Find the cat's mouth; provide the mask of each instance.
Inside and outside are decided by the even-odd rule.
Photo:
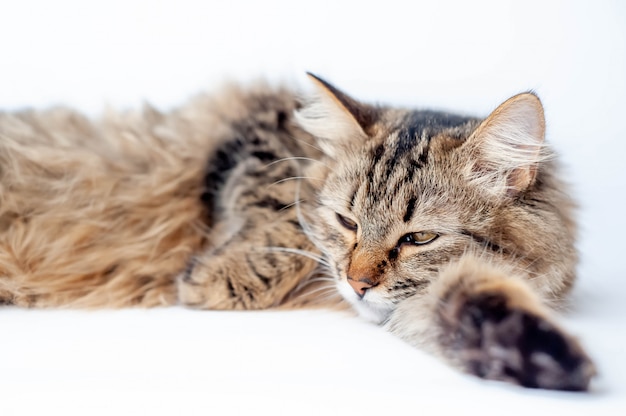
[[[362,296],[356,294],[353,289],[348,283],[347,280],[343,279],[338,284],[338,290],[342,297],[347,300],[360,316],[367,320],[377,324],[380,324],[386,321],[394,310],[394,304],[384,299],[374,290],[369,290]]]

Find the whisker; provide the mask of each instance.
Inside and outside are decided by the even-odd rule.
[[[336,282],[336,279],[335,279],[331,277],[325,277],[319,278],[315,277],[317,278],[313,278],[306,281],[306,283],[326,282]]]
[[[307,291],[306,290],[306,294],[309,295],[318,294],[319,298],[318,300],[322,298],[322,296],[327,295],[333,294],[337,293],[335,288],[333,287],[322,287]]]
[[[306,157],[295,156],[291,157],[287,157],[283,158],[273,161],[265,166],[265,167],[269,167],[275,164],[286,161],[295,160],[305,160],[319,163],[330,169],[330,167],[325,163],[319,160],[312,158]]]
[[[300,281],[295,288],[293,292],[297,292],[301,290],[301,288],[308,286],[309,284],[316,283],[319,281],[335,282],[335,277],[328,273],[324,273],[324,270],[317,269],[312,271],[308,276]],[[323,264],[322,267],[327,268]]]
[[[306,201],[301,199],[302,200],[297,200],[292,203],[289,204],[280,209],[279,211],[285,210],[300,203]]]
[[[298,220],[306,236],[312,241],[310,232],[309,227],[303,219],[300,203],[305,200],[300,198],[301,182],[297,182],[295,193],[294,203],[289,205],[288,207],[295,205],[296,209],[297,215]],[[301,174],[301,166],[298,165],[298,173]],[[270,186],[274,185],[275,184],[270,185]]]
[[[204,266],[210,266],[210,264],[209,260],[206,259],[206,256],[196,256],[194,259],[195,264],[200,264]]]
[[[294,254],[298,254],[309,258],[321,264],[326,266],[330,266],[330,265],[325,258],[321,256],[316,253],[298,249],[286,247],[271,246],[262,247],[263,249],[271,251],[281,252]]]
[[[330,300],[335,300],[343,302],[344,298],[337,292],[335,291],[331,291],[333,292],[318,294],[315,301],[319,303],[323,303]]]
[[[296,176],[292,177],[284,178],[274,182],[266,187],[266,190],[273,186],[292,180],[298,180],[302,179],[315,180],[323,181],[323,179],[319,178],[303,176]]]
[[[315,235],[310,226],[306,220],[303,212],[299,203],[296,206],[296,214],[299,222],[305,234],[308,238],[320,251],[320,252],[325,253],[325,248],[318,242],[314,236]],[[300,182],[296,189],[296,198],[299,198],[300,192]],[[330,268],[332,266],[326,261],[325,265]]]
[[[289,135],[290,138],[300,143],[310,147],[314,149],[319,151],[320,153],[324,153],[322,149],[308,142],[293,135]]]

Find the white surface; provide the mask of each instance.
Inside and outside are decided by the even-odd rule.
[[[178,104],[191,94],[214,87],[224,79],[250,79],[258,76],[302,82],[304,70],[313,70],[359,98],[407,105],[432,106],[483,115],[514,93],[532,88],[543,98],[548,122],[548,138],[561,153],[581,202],[581,250],[583,259],[572,313],[566,318],[565,325],[581,338],[601,370],[590,396],[525,390],[462,376],[372,326],[340,314],[307,311],[291,313],[225,313],[188,311],[176,308],[145,311],[29,311],[7,308],[0,310],[0,411],[2,415],[221,414],[445,414],[453,409],[468,414],[626,414],[626,268],[623,256],[626,131],[626,6],[621,2],[498,1],[354,2],[237,1],[225,2],[160,1],[107,1],[102,3],[58,0],[6,2],[0,8],[0,109],[67,103],[95,115],[106,105],[139,106],[145,99],[165,108]]]

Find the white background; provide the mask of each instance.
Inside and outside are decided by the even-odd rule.
[[[453,410],[471,414],[626,414],[626,268],[624,258],[626,167],[626,3],[615,1],[406,1],[228,1],[22,1],[0,3],[0,110],[68,104],[95,116],[107,105],[129,109],[148,101],[166,110],[201,91],[215,89],[224,79],[248,81],[260,77],[306,86],[303,71],[314,71],[360,99],[388,103],[449,109],[483,116],[512,94],[533,88],[545,102],[549,140],[560,153],[580,201],[582,263],[573,309],[564,319],[566,327],[579,336],[597,362],[600,373],[591,396],[525,390],[477,380],[456,373],[373,326],[344,315],[327,312],[263,313],[194,312],[175,308],[147,311],[27,311],[9,308],[0,309],[0,411],[2,415],[50,414],[54,415],[169,414],[441,414]]]

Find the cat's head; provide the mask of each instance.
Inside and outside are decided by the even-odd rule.
[[[382,322],[402,299],[424,292],[441,268],[472,248],[489,256],[504,256],[509,251],[517,251],[515,229],[524,226],[524,211],[517,202],[537,181],[538,166],[545,157],[543,109],[539,99],[532,93],[520,94],[504,102],[485,120],[442,113],[395,109],[363,104],[348,96],[323,80],[311,75],[316,87],[316,96],[295,115],[299,125],[315,137],[326,157],[309,176],[318,176],[312,182],[317,188],[317,201],[306,219],[308,232],[329,261],[331,272],[336,278],[339,291],[361,314],[377,322]]]

